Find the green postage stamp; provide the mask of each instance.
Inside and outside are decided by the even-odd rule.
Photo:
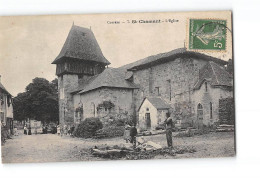
[[[200,50],[225,50],[226,48],[226,30],[227,32],[226,24],[226,20],[222,20],[202,19],[190,19],[189,26],[189,49]]]

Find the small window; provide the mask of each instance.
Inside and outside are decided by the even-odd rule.
[[[205,92],[209,91],[208,90],[208,85],[206,81],[205,83]]]
[[[157,95],[160,96],[160,88],[159,87],[155,87]]]
[[[149,111],[149,108],[146,108],[146,111]]]
[[[213,107],[211,101],[210,103],[210,119],[214,118],[213,117]]]

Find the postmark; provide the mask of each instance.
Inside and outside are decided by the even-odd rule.
[[[192,50],[218,50],[223,51],[221,50],[226,50],[226,40],[227,36],[226,34],[227,30],[226,25],[227,24],[226,20],[222,20],[204,19],[189,19],[189,32],[188,30],[189,39],[188,48]]]

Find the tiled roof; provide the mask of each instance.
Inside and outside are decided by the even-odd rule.
[[[145,97],[138,110],[139,111],[143,103],[146,99],[157,109],[169,109],[170,107],[170,105],[161,98],[159,97]]]
[[[194,87],[194,89],[199,89],[204,80],[205,80],[209,81],[212,86],[224,86],[231,87],[233,86],[232,81],[232,77],[224,68],[213,62],[210,62],[204,66],[200,71],[198,80]]]
[[[147,100],[151,102],[155,108],[160,109],[169,109],[170,107],[171,106],[162,99],[163,98],[155,97],[147,97]]]
[[[189,58],[191,57],[204,60],[211,61],[224,65],[228,63],[227,62],[223,60],[213,57],[200,53],[191,51],[187,51],[186,48],[179,48],[169,52],[157,54],[157,55],[150,56],[132,63],[119,67],[122,69],[126,69],[132,71],[141,69],[145,68],[159,64],[168,62],[176,59],[177,58],[185,58],[183,57]]]
[[[52,63],[52,64],[56,64],[61,62],[63,58],[70,58],[70,60],[77,59],[81,60],[92,61],[106,64],[110,64],[110,63],[104,56],[93,33],[90,29],[77,26],[73,25],[63,46],[60,53]]]
[[[119,88],[134,89],[139,88],[135,84],[125,80],[125,72],[122,70],[114,68],[107,68],[100,74],[95,76],[87,82],[83,88],[79,93],[81,94],[98,88],[103,87]]]

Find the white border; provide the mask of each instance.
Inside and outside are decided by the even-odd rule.
[[[260,124],[260,90],[259,85],[260,69],[259,48],[260,10],[259,12],[260,1],[255,0],[239,0],[235,1],[229,0],[200,0],[196,1],[188,0],[177,0],[173,1],[169,0],[129,0],[127,1],[117,0],[25,0],[0,0],[0,15],[24,15],[47,14],[73,14],[96,13],[143,12],[178,11],[221,10],[233,10],[233,16],[235,71],[236,124],[237,138],[237,158],[205,159],[190,159],[168,160],[128,161],[90,162],[47,163],[41,164],[16,164],[0,166],[0,174],[1,178],[35,178],[39,179],[60,178],[89,178],[125,178],[158,178],[219,178],[260,178],[260,134],[259,130]]]

